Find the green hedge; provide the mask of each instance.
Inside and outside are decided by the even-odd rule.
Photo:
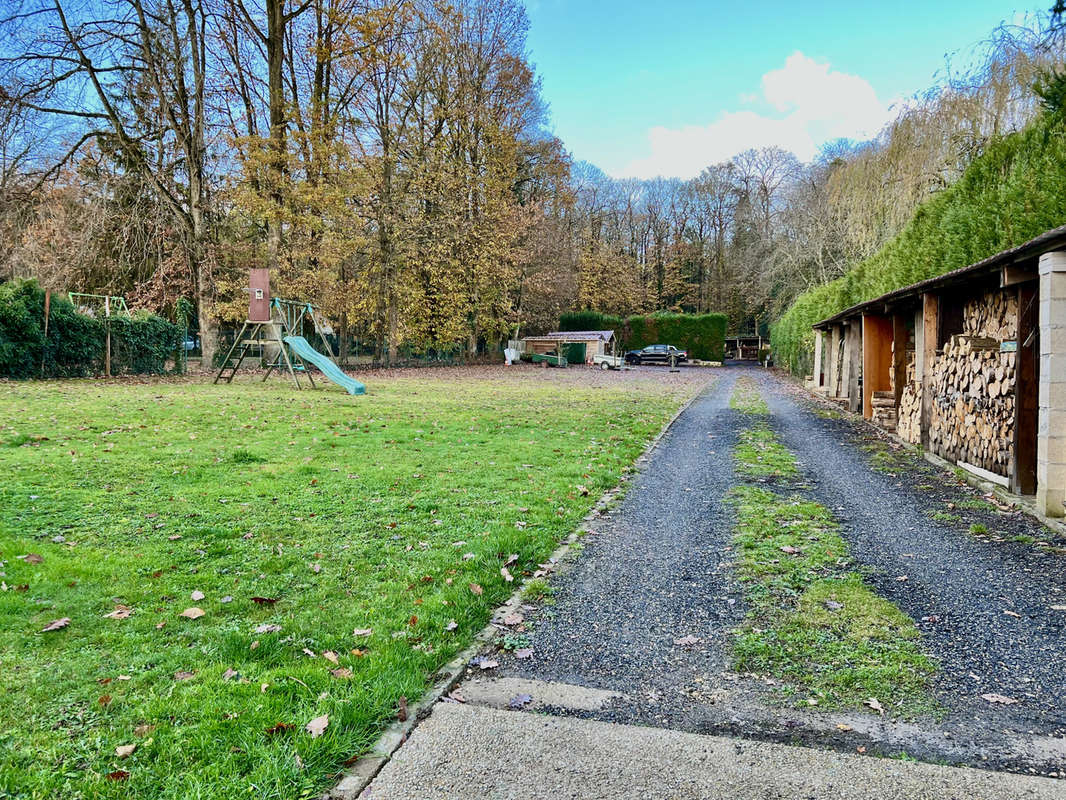
[[[19,379],[42,377],[79,377],[103,372],[105,345],[105,325],[103,321],[81,314],[63,295],[55,294],[51,297],[47,343],[44,337],[44,292],[35,281],[12,281],[0,285],[0,377]],[[112,373],[161,374],[166,371],[166,362],[181,343],[179,327],[153,314],[140,313],[130,318],[112,318]]]
[[[619,338],[619,345],[623,350],[638,349],[651,344],[671,344],[688,351],[689,357],[702,360],[721,361],[724,357],[724,340],[727,320],[725,315],[716,313],[697,315],[688,314],[660,313],[645,316],[637,315],[626,319],[593,311],[579,311],[563,314],[560,318],[559,331],[614,330]]]
[[[846,308],[901,287],[963,267],[1020,244],[1066,222],[1066,123],[1061,115],[1044,115],[1019,132],[991,142],[957,182],[921,205],[903,231],[869,259],[859,263],[839,279],[800,295],[770,330],[776,363],[787,366],[797,375],[811,372],[813,341],[812,324]]]

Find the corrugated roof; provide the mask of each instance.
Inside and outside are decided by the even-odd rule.
[[[878,297],[852,306],[830,317],[816,323],[811,327],[816,328],[825,327],[861,313],[874,307],[897,301],[973,277],[983,272],[992,270],[1057,249],[1066,244],[1066,224],[1048,231],[1020,245],[1003,251],[974,264],[951,271],[884,294]]]
[[[614,335],[614,331],[610,330],[604,331],[571,331],[563,332],[559,331],[537,336],[528,336],[524,339],[531,340],[539,339],[558,340],[598,340],[609,341]]]

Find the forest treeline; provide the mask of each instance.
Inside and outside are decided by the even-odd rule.
[[[764,328],[801,293],[834,280],[876,252],[902,229],[920,203],[952,184],[990,143],[1027,125],[1041,107],[1032,85],[1063,57],[1062,35],[1045,23],[1002,27],[924,95],[901,104],[896,120],[873,142],[831,142],[810,165],[777,148],[750,150],[691,179],[618,180],[571,158],[554,134],[526,46],[528,22],[520,1],[474,0],[13,0],[0,23],[0,277],[34,277],[50,289],[123,293],[132,305],[170,315],[180,296],[194,300],[208,359],[220,321],[243,320],[248,267],[269,266],[276,294],[316,302],[342,331],[372,342],[382,360],[392,360],[399,348],[478,348],[515,334],[552,328],[564,312],[585,308],[621,316],[659,311],[725,312],[735,333]]]

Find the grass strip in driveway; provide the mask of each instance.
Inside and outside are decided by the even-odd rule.
[[[936,664],[919,648],[919,633],[913,621],[890,602],[874,593],[851,567],[848,548],[829,509],[800,495],[784,496],[764,488],[746,485],[734,488],[730,494],[737,516],[734,538],[737,576],[745,585],[750,611],[744,626],[736,632],[734,644],[735,667],[739,671],[766,674],[784,682],[785,695],[797,703],[830,709],[865,706],[906,717],[937,710],[926,689]],[[798,478],[794,456],[776,438],[757,409],[752,425],[740,432],[735,452],[736,472],[746,479]],[[758,409],[762,398],[752,399],[752,387],[738,387],[733,407]]]
[[[287,386],[249,381],[226,386],[161,381],[28,383],[0,385],[0,581],[0,797],[131,798],[297,798],[316,794],[397,715],[400,697],[415,701],[433,673],[467,645],[513,588],[569,534],[604,490],[612,486],[697,385],[677,386],[636,375],[617,380],[599,376],[440,370],[413,377],[375,378],[371,394],[356,398],[337,391],[294,392]],[[321,736],[304,726],[328,714]],[[70,623],[45,633],[50,622],[63,619]]]

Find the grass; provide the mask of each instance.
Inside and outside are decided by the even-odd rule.
[[[614,484],[693,388],[637,377],[595,387],[553,375],[518,378],[445,371],[420,377],[379,378],[364,398],[326,390],[297,393],[279,383],[218,386],[180,382],[58,382],[1,385],[0,579],[0,797],[126,798],[295,798],[315,795],[396,716],[399,699],[420,697],[433,673],[469,643],[491,613],[576,525],[602,492]],[[330,720],[324,734],[314,739],[303,726],[324,713]],[[550,591],[544,581],[529,581],[527,596],[544,597]],[[71,618],[69,626],[47,634],[41,629],[58,618]],[[514,553],[512,584],[499,571]],[[190,606],[206,612],[197,620],[180,616]],[[122,606],[132,610],[127,618],[104,618]],[[136,752],[120,759],[115,748],[133,744]]]
[[[918,630],[912,620],[888,601],[876,595],[850,567],[847,548],[829,511],[819,504],[799,498],[785,498],[764,489],[747,486],[734,489],[732,497],[737,509],[736,547],[738,576],[746,585],[746,597],[752,609],[744,626],[735,634],[734,653],[737,670],[770,675],[788,683],[787,691],[806,703],[813,702],[824,708],[861,707],[870,697],[876,698],[887,711],[907,717],[935,709],[927,691],[927,681],[935,670],[935,663],[920,651]]]
[[[769,409],[758,389],[757,383],[752,379],[746,376],[742,376],[736,380],[733,393],[730,400],[730,407],[744,414],[764,416],[769,414]]]
[[[739,432],[734,454],[737,472],[746,478],[791,478],[799,474],[795,458],[789,450],[779,443],[771,429],[763,424],[757,424]]]
[[[930,514],[931,518],[935,521],[947,524],[957,524],[961,519],[960,515],[954,514],[949,512],[937,511]]]
[[[761,487],[746,485],[734,488],[730,494],[737,516],[734,538],[736,575],[744,585],[750,610],[744,625],[734,634],[735,669],[771,676],[786,683],[782,692],[799,703],[827,708],[861,707],[872,697],[896,715],[911,716],[936,709],[927,692],[927,683],[936,666],[919,648],[919,633],[913,621],[890,602],[874,593],[852,568],[847,546],[830,511],[819,503],[798,495],[787,497]],[[760,412],[748,412],[758,415],[753,425],[741,431],[735,453],[738,474],[747,479],[798,478],[795,456],[778,441]],[[755,388],[738,386],[733,401],[744,408],[766,408]]]

